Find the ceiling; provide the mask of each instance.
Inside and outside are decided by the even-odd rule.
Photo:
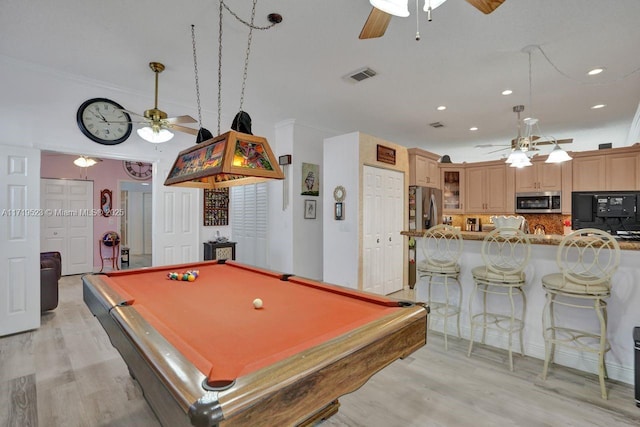
[[[545,134],[568,139],[574,129],[586,130],[620,122],[631,124],[640,100],[640,24],[640,0],[538,0],[508,0],[492,14],[486,16],[462,0],[449,0],[433,12],[433,22],[428,22],[420,4],[420,41],[416,41],[416,10],[410,1],[410,18],[393,17],[384,38],[361,40],[357,38],[371,8],[367,0],[259,0],[256,9],[256,25],[267,25],[267,13],[278,12],[284,21],[269,31],[254,31],[244,106],[256,123],[273,123],[287,119],[341,133],[357,130],[411,147],[421,147],[442,154],[455,147],[471,148],[480,143],[506,143],[518,133],[513,105],[525,104],[524,118],[533,110]],[[147,64],[154,60],[167,65],[160,77],[159,108],[166,101],[196,109],[191,24],[195,24],[203,125],[213,131],[217,130],[218,0],[169,1],[165,0],[82,0],[3,0],[0,18],[0,54],[145,95],[138,105],[124,105],[128,109],[141,112],[153,101],[153,74]],[[238,110],[248,30],[225,11],[223,24],[222,99],[223,113],[231,118]],[[356,84],[346,81],[343,76],[367,66],[379,73],[375,77]],[[229,7],[248,21],[251,8],[250,1],[225,0]],[[529,97],[529,57],[522,49],[531,45],[540,46],[553,65],[536,48],[532,53],[532,91]],[[606,72],[590,78],[585,72],[597,66],[606,68]],[[444,128],[429,127],[432,122],[442,122]],[[504,89],[514,90],[511,96],[500,95]],[[606,108],[591,110],[594,104],[606,104]],[[446,111],[436,111],[438,105],[447,105]],[[166,111],[172,117],[185,111]],[[222,132],[231,125],[223,122]]]

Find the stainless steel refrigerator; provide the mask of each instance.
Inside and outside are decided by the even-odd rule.
[[[443,195],[441,190],[435,188],[416,186],[409,186],[409,230],[425,230],[443,222]],[[416,257],[419,244],[419,240],[410,239],[409,248],[409,285],[412,289],[416,282]]]

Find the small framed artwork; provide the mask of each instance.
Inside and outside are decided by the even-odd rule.
[[[304,200],[304,218],[307,219],[316,219],[316,201],[314,200]]]
[[[112,191],[108,189],[103,189],[100,194],[100,209],[101,207],[100,213],[102,216],[107,217],[111,216],[111,209],[113,208],[112,201]]]
[[[319,186],[320,182],[319,171],[319,165],[306,163],[302,163],[302,182],[301,195],[306,196],[319,196]]]

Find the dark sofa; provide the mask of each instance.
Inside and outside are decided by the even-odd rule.
[[[40,254],[41,262],[41,312],[55,309],[58,305],[58,282],[61,276],[61,254],[58,252],[44,252]]]

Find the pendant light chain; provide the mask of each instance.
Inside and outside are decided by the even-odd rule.
[[[223,31],[222,27],[223,13],[223,4],[222,0],[220,0],[219,5],[219,15],[218,52],[218,95],[217,128],[217,135],[221,135],[221,110],[222,106],[221,99],[222,75],[222,39]]]
[[[281,15],[273,14],[269,16],[270,24],[266,26],[255,26],[254,22],[257,0],[253,0],[250,23],[241,18],[227,6],[223,0],[219,0],[219,22],[218,45],[218,135],[220,135],[222,102],[221,99],[222,75],[222,51],[223,45],[222,41],[223,31],[222,25],[223,21],[223,8],[227,10],[230,14],[243,24],[249,27],[249,32],[245,58],[240,100],[240,111],[242,111],[244,100],[244,96],[248,71],[248,66],[252,40],[252,33],[254,29],[261,30],[267,30],[282,21]],[[275,17],[272,21],[272,16],[277,16],[277,20]]]
[[[257,0],[253,0],[251,19],[249,27],[249,32],[246,53],[244,67],[242,84],[240,100],[239,111],[243,111],[244,94],[245,92],[248,69],[249,60],[254,22]]]
[[[200,98],[199,83],[197,61],[196,48],[195,29],[195,25],[191,24],[192,38],[193,53],[194,65],[194,69],[196,90],[198,117],[199,126],[202,127],[202,122],[201,105]]]

